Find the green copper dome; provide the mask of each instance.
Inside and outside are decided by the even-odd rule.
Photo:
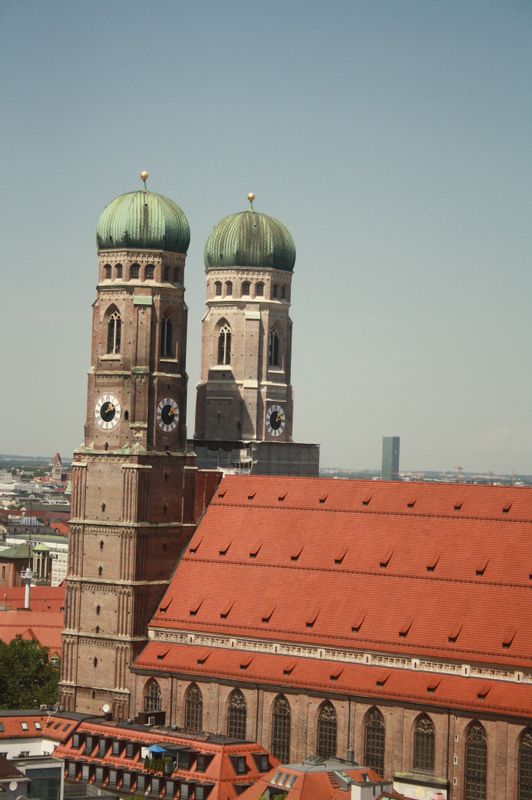
[[[290,233],[282,223],[273,218],[250,209],[227,217],[217,224],[206,242],[204,257],[206,269],[237,266],[259,268],[271,268],[289,271],[293,270],[296,256],[295,245]]]
[[[98,250],[105,250],[123,248],[164,250],[186,254],[190,240],[190,231],[188,221],[184,213],[172,200],[146,190],[139,190],[120,195],[107,206],[100,217],[97,227],[97,242]]]

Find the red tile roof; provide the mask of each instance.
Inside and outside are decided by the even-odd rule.
[[[256,684],[285,687],[287,691],[298,689],[394,701],[434,707],[459,708],[477,713],[493,713],[517,716],[521,718],[532,718],[532,684],[506,681],[487,681],[483,679],[408,669],[390,669],[362,664],[342,663],[310,658],[289,658],[285,656],[260,653],[249,654],[238,650],[198,647],[187,645],[172,645],[150,642],[135,661],[135,669],[145,671],[151,674],[177,672],[198,679],[211,677],[238,682],[244,681]]]
[[[235,798],[237,794],[234,784],[247,784],[257,780],[261,773],[253,756],[263,754],[268,756],[268,769],[278,764],[279,760],[272,756],[259,744],[247,742],[238,742],[216,734],[198,733],[197,735],[174,732],[166,728],[161,728],[87,721],[80,724],[75,733],[105,738],[107,742],[105,755],[99,758],[96,744],[90,753],[86,753],[84,743],[78,748],[74,748],[72,737],[53,752],[55,756],[67,760],[139,772],[144,772],[144,762],[139,750],[131,760],[125,757],[125,742],[138,742],[144,747],[157,744],[171,748],[190,748],[195,751],[212,756],[204,771],[198,771],[192,763],[191,769],[178,768],[173,771],[171,778],[192,781],[214,783],[213,792],[208,796],[214,800],[218,798]],[[238,775],[233,758],[243,756],[246,762],[246,772]],[[121,741],[124,745],[119,756],[112,756],[111,743],[112,739]]]
[[[385,782],[377,772],[370,768],[350,766],[345,762],[334,759],[324,760],[313,757],[300,764],[280,765],[258,779],[254,785],[241,794],[242,800],[258,800],[264,797],[281,795],[289,800],[346,800],[351,797],[351,784],[371,785],[371,796],[378,799],[387,797],[402,800],[409,800],[404,795],[394,792],[390,781]],[[388,787],[388,791],[382,792],[383,787]]]
[[[174,574],[173,579],[150,624],[156,628],[365,651],[480,665],[498,665],[527,670],[532,668],[532,548],[532,489],[449,484],[384,482],[242,476],[224,477]],[[151,644],[135,663],[140,667],[154,650]],[[213,655],[206,664],[206,674],[213,670]],[[271,678],[266,670],[262,676],[264,683]]]
[[[0,640],[8,644],[17,637],[25,639],[32,639],[48,649],[50,655],[61,655],[61,636],[64,624],[64,614],[60,612],[46,611],[47,612],[7,610],[8,611],[0,611]]]
[[[31,711],[4,712],[0,711],[0,740],[32,738],[39,738],[44,737],[59,742],[65,741],[77,726],[79,721],[54,712],[49,712]]]
[[[64,582],[57,586],[35,586],[31,588],[30,602],[32,611],[38,612],[49,611],[56,613],[62,612],[65,604],[65,596],[66,588]],[[18,587],[7,587],[0,589],[0,607],[9,607],[13,609],[19,609],[23,607],[24,603],[24,586]]]

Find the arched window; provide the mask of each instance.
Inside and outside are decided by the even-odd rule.
[[[227,726],[227,731],[228,735],[235,738],[246,739],[246,730],[247,708],[246,701],[242,692],[238,689],[234,689],[229,696]]]
[[[264,283],[260,282],[256,283],[255,294],[257,296],[263,296],[264,294]]]
[[[123,271],[122,264],[117,264],[115,267],[115,277],[118,279],[122,279],[123,275]]]
[[[327,701],[321,705],[318,717],[317,732],[317,755],[325,759],[336,756],[337,746],[337,716],[333,704]]]
[[[130,270],[130,279],[135,280],[139,279],[140,265],[138,264],[132,264]]]
[[[249,296],[250,292],[250,282],[246,281],[242,283],[241,288],[241,295],[244,296]]]
[[[434,760],[435,730],[431,719],[425,713],[416,718],[414,730],[414,743],[413,766],[414,771],[430,772],[434,772]]]
[[[532,800],[532,729],[528,728],[522,734],[519,742],[518,763],[518,800]]]
[[[276,329],[272,328],[269,333],[268,346],[268,360],[269,366],[280,366],[280,342],[279,335]]]
[[[169,268],[166,264],[163,269],[163,280],[164,282],[168,282],[169,280]]]
[[[156,712],[161,710],[162,702],[160,687],[156,680],[150,678],[147,682],[144,688],[144,712]]]
[[[148,264],[146,267],[146,280],[153,280],[154,278],[154,269],[155,271],[154,265]]]
[[[179,270],[178,268],[174,268],[173,275],[173,282],[175,283],[179,283]]]
[[[290,756],[291,713],[289,702],[283,695],[278,695],[273,703],[272,722],[271,750],[274,756],[284,763],[289,762]]]
[[[274,284],[272,288],[272,296],[273,298],[277,298],[278,296],[278,285],[276,284]]]
[[[184,725],[187,730],[201,731],[203,726],[203,703],[201,691],[197,685],[194,683],[187,688],[185,695],[185,704]]]
[[[222,294],[222,285],[221,281],[216,281],[215,284],[215,295],[217,296],[221,296]]]
[[[226,323],[221,326],[218,335],[218,346],[217,363],[220,365],[227,365],[231,363],[231,327]]]
[[[233,286],[232,282],[231,281],[227,281],[225,285],[226,295],[231,296],[232,296]]]
[[[464,788],[464,800],[486,800],[487,778],[487,743],[485,731],[483,727],[478,721],[474,721],[470,725],[467,731],[465,743],[465,765]]]
[[[383,776],[384,770],[385,742],[385,728],[383,716],[378,709],[374,707],[367,712],[364,723],[364,765],[374,769]]]
[[[111,354],[120,353],[121,335],[121,317],[116,307],[110,314],[108,318],[107,353]]]
[[[281,297],[282,299],[286,299],[286,288],[287,287],[283,286],[281,288]]]
[[[104,276],[105,280],[110,280],[111,278],[111,274],[112,270],[111,265],[107,264],[104,267]]]
[[[160,354],[163,357],[170,357],[173,355],[172,350],[172,324],[170,318],[165,315],[162,320],[161,327]]]

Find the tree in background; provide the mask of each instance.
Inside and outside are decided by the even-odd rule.
[[[8,645],[0,641],[0,708],[7,709],[28,709],[37,708],[42,704],[52,704],[57,702],[59,670],[50,664],[47,649],[42,647],[37,643],[16,638]]]

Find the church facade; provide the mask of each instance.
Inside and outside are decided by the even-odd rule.
[[[93,337],[84,443],[74,455],[71,534],[60,696],[66,709],[97,714],[108,705],[116,719],[165,713],[166,723],[194,731],[209,730],[258,741],[284,763],[309,756],[352,756],[422,799],[438,792],[454,800],[532,800],[532,666],[530,537],[532,533],[532,491],[520,488],[325,480],[306,476],[317,472],[317,450],[292,442],[291,331],[289,308],[295,250],[289,232],[276,220],[251,209],[221,220],[206,245],[207,309],[202,328],[202,361],[193,444],[186,439],[186,315],[184,275],[190,228],[180,207],[145,188],[119,197],[104,210],[98,225],[99,277],[93,312]],[[198,469],[198,464],[251,473],[222,477],[219,470]]]

